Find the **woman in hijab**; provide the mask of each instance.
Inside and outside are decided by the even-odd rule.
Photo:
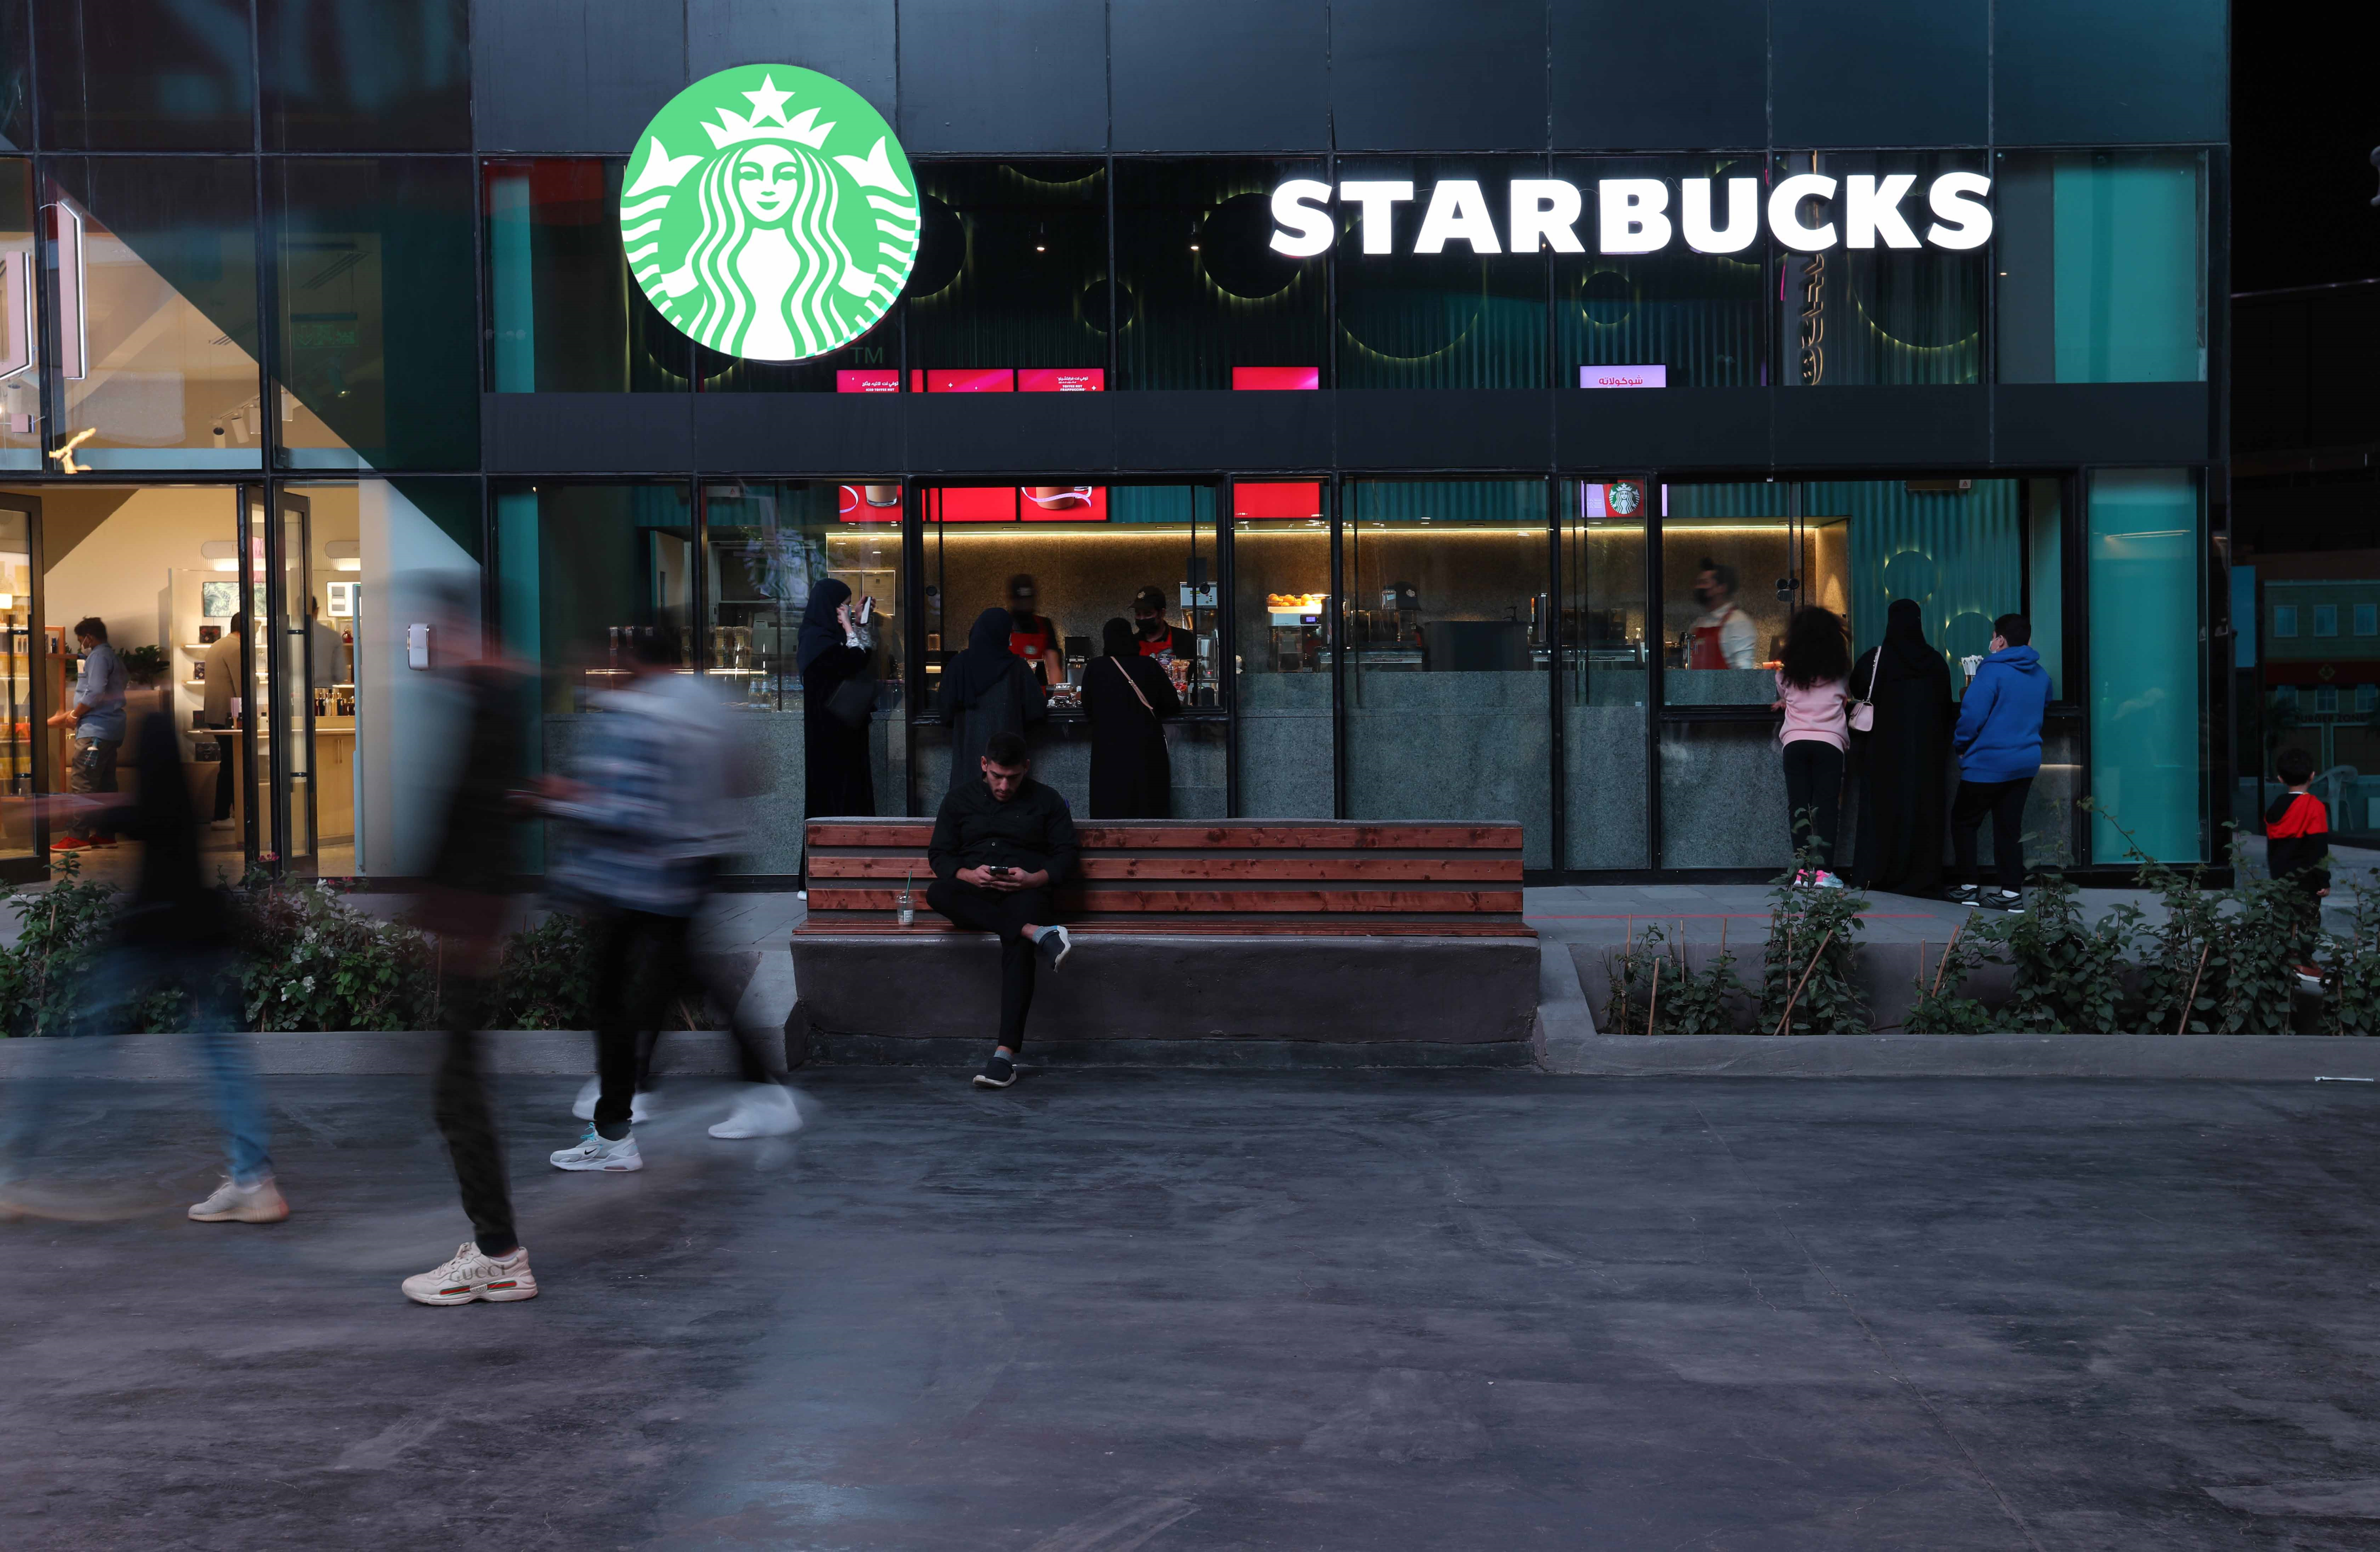
[[[1007,609],[984,610],[969,631],[968,644],[944,670],[938,709],[951,729],[950,790],[981,778],[980,760],[990,737],[1000,732],[1022,733],[1027,723],[1041,721],[1048,712],[1046,696],[1030,668],[1010,649],[1013,617]]]
[[[1947,661],[1925,637],[1919,604],[1904,598],[1890,604],[1884,642],[1861,658],[1850,677],[1850,694],[1875,706],[1872,730],[1853,734],[1862,786],[1854,864],[1864,887],[1874,891],[1931,897],[1942,885],[1950,732],[1957,715]]]
[[[1116,617],[1103,626],[1105,656],[1090,666],[1084,678],[1082,701],[1092,733],[1088,808],[1092,819],[1171,818],[1171,772],[1161,721],[1180,713],[1182,704],[1169,676],[1153,658],[1142,656],[1133,625]]]
[[[849,724],[828,709],[833,696],[846,682],[868,672],[872,656],[852,615],[850,587],[832,577],[813,585],[797,637],[796,663],[803,689],[805,718],[805,817],[871,816],[875,811],[870,766],[870,727],[868,720]]]

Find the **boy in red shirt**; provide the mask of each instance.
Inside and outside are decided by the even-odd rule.
[[[2275,769],[2288,790],[2268,807],[2265,815],[2268,868],[2276,880],[2293,887],[2285,892],[2291,913],[2290,928],[2299,976],[2319,987],[2321,973],[2312,963],[2312,948],[2320,936],[2321,901],[2329,893],[2328,818],[2325,805],[2307,790],[2314,775],[2313,760],[2304,749],[2294,747],[2280,752]]]

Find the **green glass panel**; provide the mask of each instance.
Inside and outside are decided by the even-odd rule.
[[[2059,157],[2054,176],[2056,380],[2063,382],[2196,382],[2205,377],[2199,164],[2197,153],[2099,153]]]
[[[2200,510],[2196,479],[2187,470],[2108,470],[2093,477],[2088,506],[2088,568],[2093,819],[2092,851],[2095,861],[2120,864],[2131,855],[2119,825],[2148,856],[2166,861],[2203,860],[2205,843],[2200,818],[2202,670],[2199,628]]]

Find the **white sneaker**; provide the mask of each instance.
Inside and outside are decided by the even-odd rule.
[[[429,1272],[405,1279],[400,1287],[406,1297],[425,1304],[448,1305],[478,1301],[514,1302],[534,1298],[540,1291],[523,1248],[500,1260],[481,1254],[475,1243],[465,1242],[451,1261]]]
[[[798,1130],[804,1123],[791,1092],[777,1083],[759,1083],[744,1085],[728,1118],[708,1128],[712,1137],[730,1140],[788,1134]]]
[[[572,1108],[574,1118],[591,1122],[601,1091],[601,1077],[589,1079],[582,1087]],[[646,1091],[639,1091],[633,1096],[630,1120],[633,1124],[647,1122],[658,1108],[655,1095]]]
[[[192,1221],[270,1223],[285,1220],[289,1215],[288,1206],[270,1176],[244,1187],[226,1176],[208,1198],[188,1207],[188,1216]]]
[[[550,1157],[550,1162],[558,1169],[577,1171],[628,1172],[641,1170],[641,1158],[633,1135],[615,1140],[604,1139],[590,1126],[584,1137],[573,1147],[554,1152]]]

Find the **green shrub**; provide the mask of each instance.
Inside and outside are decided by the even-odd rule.
[[[1988,922],[1978,934],[1986,943],[1998,946],[2014,967],[2013,993],[1998,1022],[2011,1032],[2105,1033],[2122,1028],[2125,970],[2138,913],[2129,907],[2117,909],[2095,923],[2085,921],[2078,891],[2058,870],[2047,869],[2036,876],[2024,913]]]
[[[114,888],[104,883],[79,879],[79,858],[69,851],[59,855],[56,865],[60,876],[45,892],[36,895],[12,893],[7,903],[22,923],[18,942],[0,952],[0,1030],[12,1037],[68,1034],[80,984],[102,951],[114,912]]]
[[[1771,891],[1772,909],[1756,1027],[1761,1034],[1867,1034],[1869,1016],[1853,975],[1861,913],[1869,903],[1864,893],[1849,889],[1825,889],[1796,881],[1800,876],[1815,876],[1819,864],[1815,853],[1804,849]]]
[[[241,973],[243,1005],[250,1027],[260,1030],[391,1030],[435,1027],[439,1021],[431,948],[424,934],[408,926],[367,915],[344,903],[335,891],[310,880],[282,880],[243,887],[245,953]]]
[[[2380,1036],[2380,890],[2367,887],[2357,889],[2350,937],[2327,943],[2325,966],[2329,991],[2324,1025],[2328,1033],[2344,1036]]]
[[[1977,939],[1968,934],[1963,926],[1954,931],[1930,977],[1926,972],[1922,944],[1915,987],[1917,995],[1900,1027],[1906,1033],[1920,1035],[1968,1035],[1990,1033],[2000,1027],[1998,1019],[1979,1001],[1963,994],[1964,983],[1984,958]]]
[[[593,1016],[588,992],[592,981],[591,938],[580,917],[560,913],[538,926],[512,934],[506,943],[485,1019],[490,1028],[572,1029],[589,1027]]]

